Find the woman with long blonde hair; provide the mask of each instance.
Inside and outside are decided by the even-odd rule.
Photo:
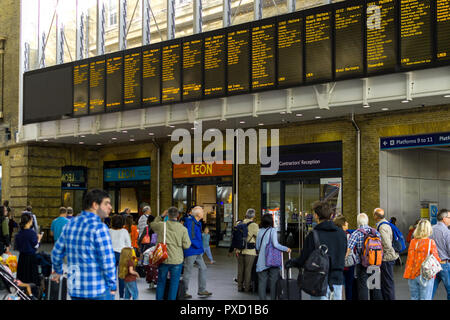
[[[124,299],[128,300],[132,297],[134,301],[138,299],[138,291],[136,281],[139,276],[135,269],[137,260],[135,256],[131,247],[126,247],[121,250],[119,265],[119,278],[124,280]]]

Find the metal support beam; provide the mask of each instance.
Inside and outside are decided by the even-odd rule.
[[[296,8],[296,0],[287,0],[287,9],[289,13],[294,12],[295,12]]]
[[[408,101],[412,101],[412,94],[414,90],[414,81],[413,74],[412,72],[408,72],[404,75],[406,75],[406,100]]]
[[[105,54],[105,33],[106,13],[104,0],[97,0],[97,55],[101,55]]]
[[[193,3],[193,33],[196,34],[201,33],[202,31],[202,0],[194,0]]]
[[[331,98],[332,93],[334,90],[336,83],[327,83],[320,85],[316,85],[313,87],[315,92],[318,105],[320,109],[324,109],[329,110],[329,105]]]
[[[227,27],[231,25],[231,0],[223,0],[223,27]]]
[[[76,60],[80,60],[84,58],[85,33],[85,29],[86,21],[85,13],[81,8],[80,3],[79,5],[80,0],[77,0],[76,3]]]
[[[56,20],[56,64],[60,64],[64,63],[64,25],[57,13]]]
[[[167,39],[170,40],[175,38],[175,1],[173,0],[167,0]]]
[[[254,0],[254,20],[258,20],[262,19],[262,0]]]
[[[29,71],[30,67],[29,60],[30,50],[30,46],[28,42],[25,42],[24,49],[24,70],[22,71],[26,72]],[[3,65],[3,50],[0,49],[0,56],[2,56],[2,63]],[[3,79],[4,69],[2,65],[2,80],[3,82]],[[1,42],[3,40],[1,39],[0,39]],[[3,86],[2,84],[2,88],[3,90]],[[2,96],[3,98],[3,95]],[[3,107],[3,104],[2,105]]]
[[[261,102],[259,93],[254,93],[253,96],[253,107],[252,116],[254,117],[258,117],[258,115],[257,113],[260,107]]]
[[[90,18],[89,14],[89,10],[86,10],[85,15],[85,20],[86,30],[85,37],[85,41],[84,50],[85,48],[84,58],[89,58],[90,45],[89,28],[89,22]]]
[[[127,0],[119,0],[119,10],[118,14],[119,22],[119,50],[121,51],[126,49],[127,47],[127,39],[126,41],[127,33]]]
[[[143,46],[148,45],[150,44],[151,38],[150,24],[151,20],[150,16],[151,14],[150,9],[150,5],[149,0],[142,0],[142,44]]]
[[[287,90],[286,88],[286,95],[287,99],[286,104],[286,113],[291,114],[292,112],[292,108],[294,99],[293,97],[292,88],[288,88]]]
[[[368,99],[370,90],[369,84],[369,80],[368,78],[364,78],[362,79],[363,83],[363,107],[369,107]]]
[[[221,119],[219,120],[224,121],[226,120],[227,108],[227,97],[221,98],[222,100],[222,106]]]

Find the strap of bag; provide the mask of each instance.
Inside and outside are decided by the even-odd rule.
[[[58,296],[58,300],[61,300],[62,298],[62,292],[63,282],[64,278],[62,276],[61,279],[59,283]]]
[[[163,239],[163,243],[166,244],[166,226],[167,222],[164,222],[164,232]]]
[[[268,230],[269,232],[270,228],[268,228],[264,233],[262,238],[261,239],[259,248],[260,247],[261,248],[263,240]]]
[[[431,241],[433,240],[429,239],[429,243],[427,257],[430,255],[431,245]]]
[[[319,237],[317,231],[313,229],[312,231],[313,235],[314,243],[316,249],[318,249],[320,246],[320,242]]]

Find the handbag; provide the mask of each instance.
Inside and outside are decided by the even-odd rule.
[[[158,243],[155,248],[150,254],[150,263],[153,265],[157,266],[166,260],[168,257],[166,242],[166,222],[164,222],[164,232],[163,243]]]
[[[272,239],[272,230],[270,233],[270,239],[265,249],[266,265],[268,267],[281,267],[282,265],[282,252],[278,249],[273,246]]]
[[[151,239],[150,238],[149,234],[148,233],[148,226],[146,229],[146,234],[143,238],[141,242],[141,244],[149,244]]]
[[[357,264],[357,258],[356,254],[352,250],[350,254],[349,255],[345,257],[344,266],[345,267],[351,267]]]
[[[442,267],[440,263],[433,254],[430,254],[432,240],[430,238],[429,240],[428,253],[426,258],[421,265],[419,282],[424,286],[426,286],[426,283],[424,283],[423,279],[426,281],[431,280],[438,273],[442,270]],[[418,243],[417,241],[416,248],[417,250]]]

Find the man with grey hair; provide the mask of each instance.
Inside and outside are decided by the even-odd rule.
[[[364,247],[365,234],[371,232],[375,234],[379,237],[381,237],[379,232],[369,226],[369,220],[367,214],[363,213],[359,213],[357,217],[357,223],[358,229],[353,232],[348,240],[348,246],[346,257],[353,251],[356,257],[356,266],[355,268],[357,289],[358,293],[358,300],[369,300],[369,291],[370,291],[371,300],[382,300],[381,290],[377,289],[369,290],[367,285],[368,275],[367,271],[367,267],[364,267],[361,263],[361,257]]]
[[[447,300],[450,300],[450,264],[449,266],[450,258],[450,231],[448,228],[450,225],[450,212],[446,209],[441,209],[437,216],[437,224],[433,226],[433,230],[432,234],[430,238],[434,240],[436,244],[438,251],[439,256],[441,260],[441,265],[442,269],[436,276],[433,289],[433,299],[441,280],[444,284],[445,288],[447,292]]]
[[[202,237],[202,221],[204,214],[203,207],[197,206],[192,209],[192,215],[186,218],[184,223],[191,241],[191,245],[189,249],[184,250],[184,269],[183,280],[186,290],[185,299],[193,298],[189,293],[188,295],[189,283],[194,264],[196,262],[198,266],[198,295],[207,297],[212,295],[212,293],[206,290],[206,275],[207,267],[203,259],[203,255],[204,251]]]
[[[259,227],[254,221],[256,214],[255,209],[249,208],[245,215],[245,219],[239,224],[242,226],[246,226],[248,231],[246,241],[246,248],[240,249],[235,249],[236,254],[238,262],[238,275],[237,279],[239,292],[245,291],[246,292],[250,292],[252,288],[251,287],[251,276],[253,265],[257,255],[256,252],[256,239],[259,229]]]
[[[73,214],[73,208],[71,207],[67,207],[67,216],[66,218],[70,220],[71,219],[74,217]]]
[[[142,214],[138,221],[138,228],[139,238],[145,229],[147,225],[147,222],[148,218],[151,214],[151,207],[149,206],[144,206],[142,210],[143,213]]]

